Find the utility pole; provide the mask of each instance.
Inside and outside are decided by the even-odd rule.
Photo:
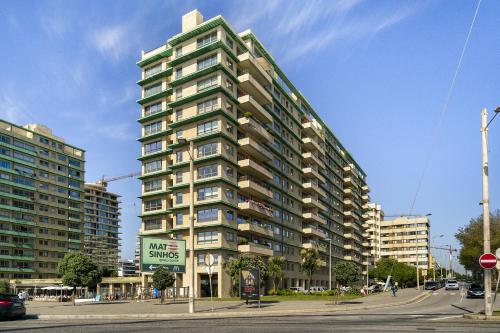
[[[489,190],[488,167],[488,149],[487,136],[488,132],[487,109],[483,108],[481,115],[481,126],[482,148],[482,193],[483,197],[482,201],[483,211],[483,225],[484,253],[491,253],[490,236],[490,222],[489,199]],[[492,316],[492,306],[491,299],[492,301],[491,284],[491,270],[487,269],[484,269],[484,284],[485,296],[484,300],[485,304],[485,316]]]
[[[329,244],[329,290],[332,290],[332,243],[331,245],[332,239],[330,238],[328,238]]]
[[[195,253],[194,248],[194,145],[192,139],[189,143],[189,153],[190,161],[189,165],[190,173],[190,209],[189,207],[190,215],[189,233],[190,253],[190,272],[189,299],[189,313],[195,313],[195,305],[194,294],[195,284],[194,257]]]

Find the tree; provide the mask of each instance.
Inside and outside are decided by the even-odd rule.
[[[459,262],[463,265],[466,270],[472,271],[473,276],[477,277],[483,271],[480,267],[478,259],[483,253],[483,220],[482,215],[470,220],[469,224],[459,229],[459,230],[455,235],[456,239],[460,242],[461,248],[459,254]],[[490,216],[491,249],[494,251],[495,249],[500,248],[500,210],[495,210]]]
[[[231,289],[231,294],[234,296],[239,294],[240,278],[240,273],[241,269],[259,269],[260,275],[260,288],[264,287],[265,281],[268,277],[268,267],[260,256],[251,255],[247,254],[240,254],[239,256],[231,258],[225,265],[225,268],[229,275],[231,279],[232,288]]]
[[[158,267],[155,271],[152,276],[152,286],[157,289],[161,291],[161,295],[160,302],[162,305],[164,301],[164,290],[173,286],[175,282],[175,278],[174,274],[169,272],[163,267]]]
[[[273,284],[274,292],[276,292],[279,288],[280,283],[282,279],[283,279],[285,275],[283,267],[284,267],[286,261],[284,257],[280,256],[274,256],[276,257],[271,257],[268,261],[268,269],[269,275],[272,279],[273,280]]]
[[[101,276],[104,277],[116,277],[118,276],[118,272],[115,270],[114,270],[107,268],[102,268],[101,271]]]
[[[69,252],[64,257],[59,263],[58,271],[62,278],[62,283],[73,288],[72,298],[73,300],[73,305],[75,305],[74,299],[77,286],[78,287],[85,287],[94,288],[101,280],[101,273],[96,263],[91,258],[80,252]]]
[[[416,285],[416,268],[412,266],[399,262],[395,259],[391,258],[383,258],[376,262],[376,267],[369,270],[369,277],[383,281],[385,281],[390,274],[392,281],[397,282],[400,287],[404,288],[414,286]],[[420,279],[422,279],[421,270],[420,272]]]
[[[307,276],[309,284],[309,288],[311,287],[312,275],[316,272],[320,265],[320,260],[318,251],[314,249],[305,249],[300,252],[302,262],[301,263],[301,271]]]
[[[0,293],[10,293],[10,285],[8,281],[9,280],[0,280]]]
[[[358,281],[361,273],[359,266],[352,262],[340,261],[342,262],[337,263],[333,269],[336,279],[341,285],[345,286],[349,286]]]

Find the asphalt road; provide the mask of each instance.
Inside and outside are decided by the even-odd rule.
[[[30,319],[0,322],[0,332],[87,332],[91,333],[104,332],[144,332],[148,331],[169,332],[223,333],[248,332],[256,333],[265,332],[285,332],[290,333],[301,332],[419,332],[423,331],[442,332],[489,332],[500,333],[500,322],[472,321],[461,318],[461,314],[475,312],[481,309],[483,300],[477,300],[461,299],[460,292],[454,292],[441,290],[428,298],[418,303],[405,306],[371,310],[333,313],[329,315],[314,315],[248,318],[175,320],[123,321],[46,321]]]

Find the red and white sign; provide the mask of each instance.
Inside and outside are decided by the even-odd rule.
[[[482,255],[481,256],[479,259],[480,266],[485,269],[491,269],[495,267],[497,262],[497,258],[494,254],[488,253],[486,253]]]

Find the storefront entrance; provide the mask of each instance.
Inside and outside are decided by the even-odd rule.
[[[201,283],[200,296],[203,297],[210,297],[210,292],[209,275],[207,274],[200,274],[200,285]],[[214,297],[218,297],[218,274],[213,274],[212,277],[212,296]]]

